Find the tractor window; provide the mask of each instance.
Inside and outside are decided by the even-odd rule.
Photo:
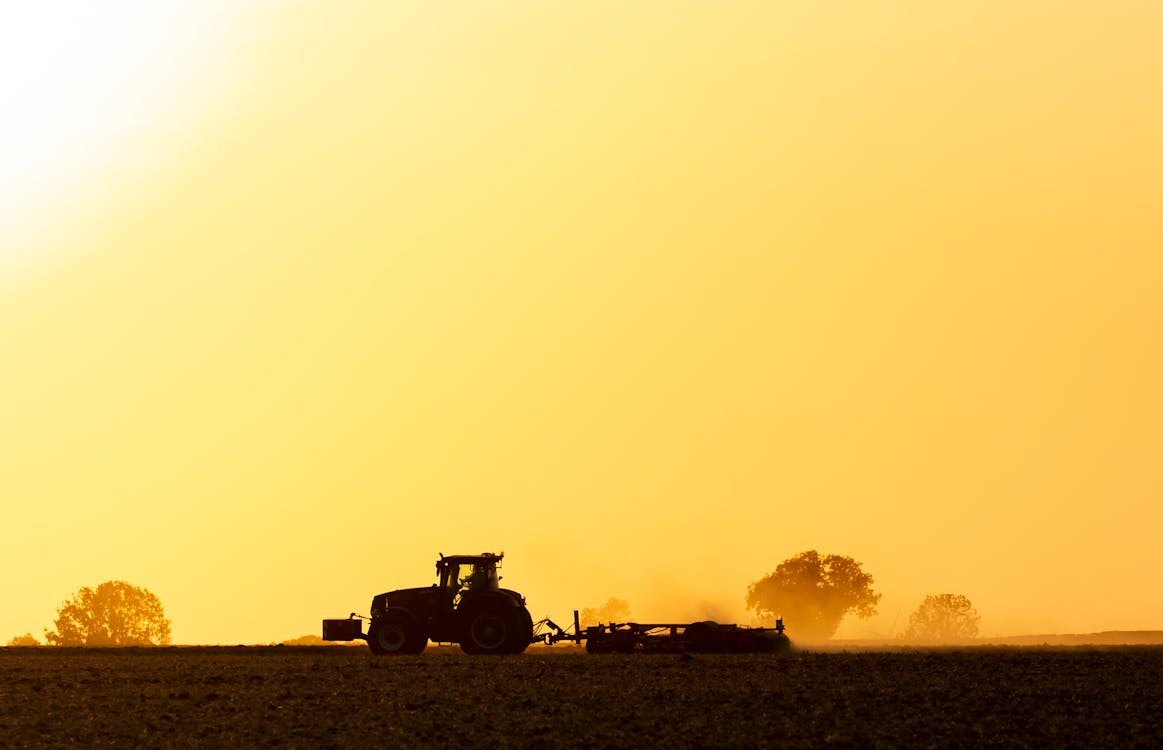
[[[440,586],[445,589],[456,590],[459,584],[458,570],[458,566],[449,564],[443,564],[441,571],[440,582]]]
[[[495,565],[491,563],[476,563],[474,564],[461,564],[460,569],[460,582],[462,590],[477,591],[477,590],[496,589],[498,584]]]
[[[464,564],[450,565],[449,580],[449,587],[454,590],[459,591],[465,587],[465,581],[470,571],[471,566]]]

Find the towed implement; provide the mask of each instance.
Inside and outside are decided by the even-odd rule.
[[[441,556],[436,564],[438,582],[426,587],[400,589],[376,595],[372,600],[370,619],[351,614],[347,619],[323,619],[323,641],[365,640],[376,655],[420,654],[430,641],[457,644],[466,654],[522,654],[531,643],[553,644],[566,641],[585,645],[588,653],[783,653],[791,648],[781,619],[774,628],[748,628],[708,621],[689,623],[608,623],[581,628],[577,610],[573,612],[572,633],[547,619],[534,625],[522,594],[500,587],[497,571],[504,554],[485,553],[478,555]],[[365,620],[369,625],[366,633],[362,632]]]
[[[782,619],[778,619],[774,628],[749,628],[731,624],[721,624],[710,620],[691,623],[611,623],[581,628],[575,610],[572,634],[549,620],[544,621],[549,630],[540,636],[543,643],[551,644],[566,640],[580,643],[584,641],[587,652],[596,654],[603,653],[783,653],[790,650],[790,640],[785,634]]]

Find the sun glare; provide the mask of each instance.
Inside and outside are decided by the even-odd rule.
[[[161,135],[202,100],[202,85],[223,62],[223,38],[216,34],[230,8],[223,0],[196,3],[146,0],[116,0],[95,4],[84,0],[52,0],[34,3],[6,3],[0,6],[0,99],[5,105],[0,123],[0,272],[30,259],[16,238],[22,233],[51,224],[57,208],[76,199],[90,183],[110,169],[149,158]]]

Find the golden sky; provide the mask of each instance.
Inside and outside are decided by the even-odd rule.
[[[172,618],[174,643],[257,643],[317,632],[320,618],[366,611],[373,593],[431,582],[436,554],[505,550],[505,584],[525,593],[535,619],[624,597],[638,620],[711,617],[746,623],[745,587],[803,549],[855,556],[884,595],[877,619],[844,623],[841,637],[894,635],[926,593],[965,593],[979,609],[985,634],[1163,628],[1163,523],[1163,215],[1163,6],[1155,2],[666,2],[222,3],[162,5],[122,0],[106,16],[13,14],[1,85],[21,113],[0,128],[0,285],[0,495],[4,508],[0,641],[50,626],[57,606],[81,586],[122,578],[155,592]]]

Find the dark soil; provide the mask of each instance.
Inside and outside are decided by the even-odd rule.
[[[362,648],[176,648],[148,649],[0,648],[0,747],[86,746],[331,747],[820,747],[1163,747],[1163,649],[1154,647],[1087,649],[980,648],[951,651],[796,653],[789,656],[719,655],[601,655],[532,651],[517,657],[471,657],[434,648],[418,657],[375,657]]]

